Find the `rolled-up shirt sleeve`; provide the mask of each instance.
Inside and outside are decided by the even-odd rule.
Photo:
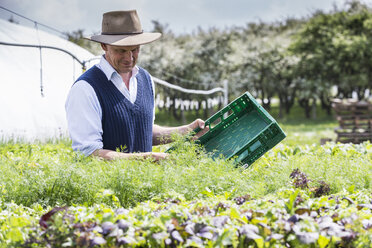
[[[80,80],[73,85],[66,100],[65,106],[68,128],[70,137],[72,140],[72,147],[74,151],[78,151],[87,156],[91,155],[95,150],[103,148],[102,135],[102,110],[95,92],[91,85],[84,80]]]

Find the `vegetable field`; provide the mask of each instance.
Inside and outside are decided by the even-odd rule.
[[[155,163],[151,160],[107,161],[79,156],[72,151],[68,140],[39,144],[13,143],[1,143],[0,148],[0,247],[369,247],[372,240],[372,144],[348,145],[329,143],[325,145],[305,145],[299,146],[283,143],[278,145],[247,169],[236,168],[232,162],[219,159],[214,161],[198,146],[178,139],[176,148],[168,160]]]

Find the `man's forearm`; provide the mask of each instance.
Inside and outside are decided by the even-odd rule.
[[[99,150],[95,150],[92,155],[98,157],[108,160],[119,159],[119,158],[128,159],[135,157],[137,157],[141,154],[139,153],[136,154],[132,153],[123,153],[110,150],[104,149],[97,149]]]
[[[178,133],[182,135],[183,135],[190,131],[189,125],[187,125],[176,127],[163,127],[155,124],[153,127],[153,145],[166,144],[171,142],[172,140],[172,136],[174,133]]]
[[[99,149],[94,151],[91,155],[92,156],[98,157],[102,158],[106,160],[123,159],[127,159],[146,158],[150,157],[152,158],[156,161],[166,158],[167,154],[161,153],[150,152],[138,153],[125,153],[104,149]]]
[[[177,127],[162,127],[158,125],[154,125],[153,128],[153,145],[156,145],[170,143],[172,140],[172,134],[177,133],[181,135],[184,135],[197,128],[198,128],[202,129],[195,135],[195,139],[201,136],[209,130],[209,128],[204,126],[205,125],[204,121],[200,119],[197,119],[191,123],[190,124]]]

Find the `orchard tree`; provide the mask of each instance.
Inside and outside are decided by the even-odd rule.
[[[294,40],[290,48],[291,52],[300,58],[300,70],[305,80],[309,85],[302,88],[311,91],[315,87],[319,90],[313,91],[312,95],[303,93],[304,98],[307,94],[308,100],[301,98],[302,103],[313,99],[317,99],[321,101],[323,107],[330,113],[330,98],[335,97],[351,97],[354,91],[361,100],[364,97],[366,90],[372,88],[372,14],[371,9],[357,1],[352,1],[347,4],[346,10],[335,10],[331,13],[327,14],[320,11],[316,12],[303,27]],[[336,95],[331,95],[329,89],[333,86],[337,86],[337,91]],[[326,89],[321,91],[318,89]]]
[[[271,101],[276,92],[275,91],[275,84],[277,83],[273,76],[274,72],[275,64],[280,62],[281,58],[282,59],[277,50],[273,49],[265,51],[257,51],[254,55],[247,58],[247,62],[244,66],[246,69],[247,74],[246,74],[251,86],[253,87],[253,93],[255,97],[261,99],[262,104],[265,109],[270,110],[271,105]]]
[[[296,96],[297,95],[300,81],[300,78],[297,73],[297,58],[286,53],[286,51],[278,52],[278,56],[280,59],[274,66],[272,73],[272,80],[275,82],[274,87],[276,93],[279,99],[279,118],[283,117],[284,114],[288,115],[295,102]]]
[[[277,96],[280,102],[280,117],[285,113],[289,113],[290,109],[293,105],[296,93],[296,76],[294,73],[297,61],[296,56],[291,56],[287,54],[287,48],[290,44],[290,38],[304,21],[299,20],[288,19],[282,22],[276,22],[271,24],[259,23],[258,24],[252,23],[248,25],[246,30],[243,30],[241,40],[242,43],[238,51],[243,51],[244,55],[243,62],[237,69],[234,75],[239,75],[243,84],[241,84],[241,89],[251,91],[255,98],[259,98],[266,109],[270,111],[272,99]],[[244,50],[241,47],[246,47]]]

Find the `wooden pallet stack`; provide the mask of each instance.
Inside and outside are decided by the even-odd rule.
[[[332,103],[332,107],[335,112],[339,125],[335,130],[337,137],[336,142],[347,143],[361,143],[368,140],[372,142],[372,104],[368,102],[364,101],[358,101],[354,99],[333,99]]]

